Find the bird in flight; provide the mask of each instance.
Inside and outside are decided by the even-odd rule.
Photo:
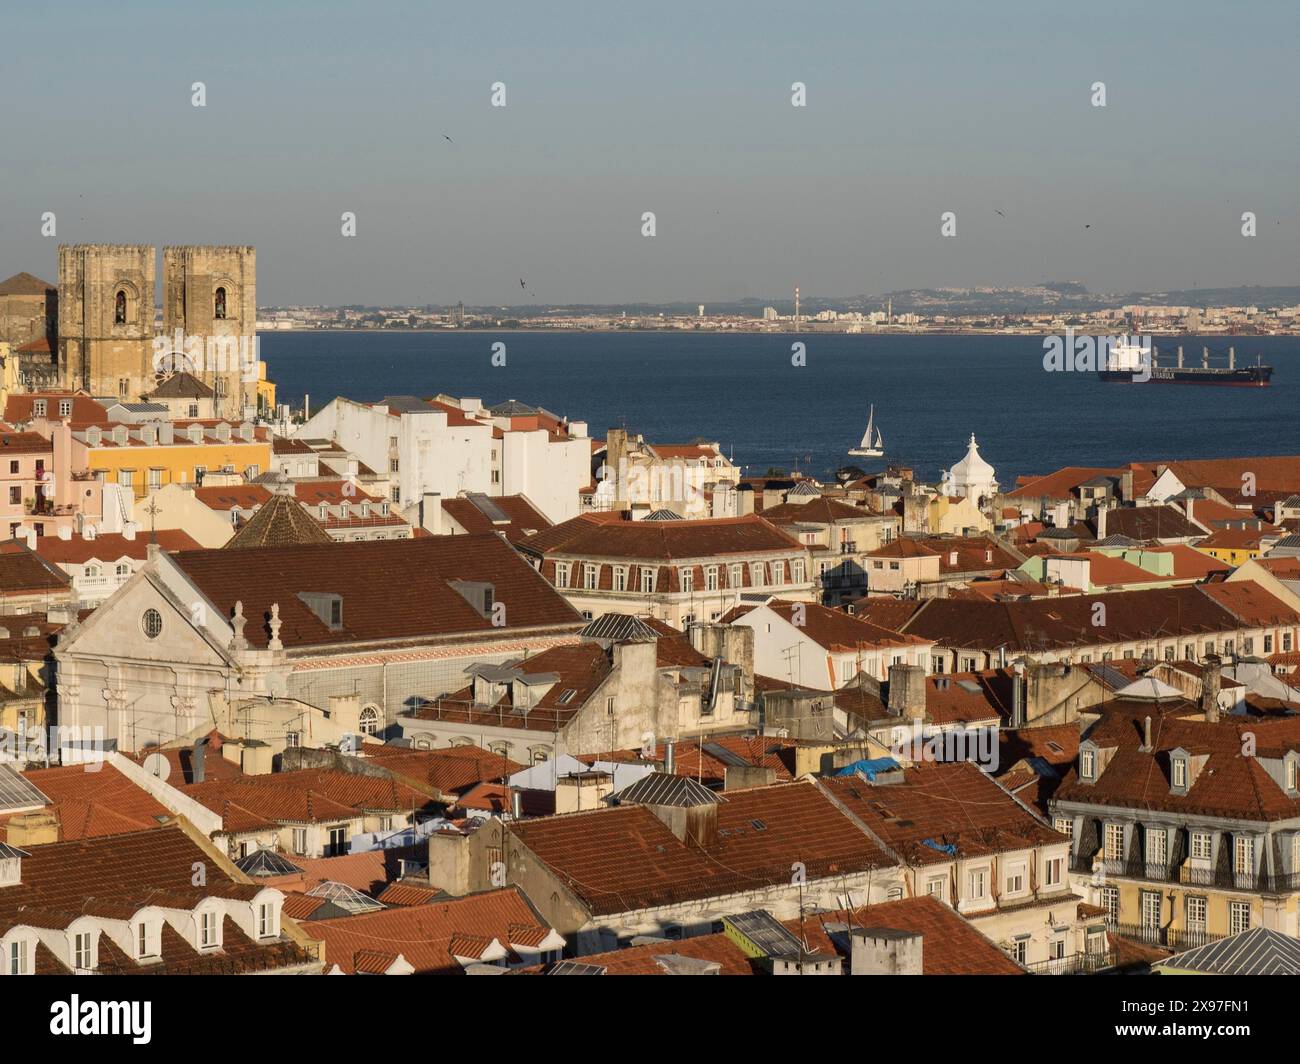
[[[1005,218],[1005,214],[1000,210],[995,209],[995,213],[999,215],[1000,216]]]
[[[521,289],[522,289],[526,288],[526,284],[525,280],[521,278],[520,281]]]
[[[449,142],[450,143],[454,143],[454,142],[450,136],[444,134],[443,136],[445,140]]]

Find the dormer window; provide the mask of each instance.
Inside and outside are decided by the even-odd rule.
[[[93,967],[92,933],[87,931],[74,934],[73,953],[73,964],[74,970],[88,971]]]
[[[21,879],[21,861],[23,857],[28,855],[23,851],[0,841],[0,888],[20,885]]]
[[[1185,788],[1187,785],[1187,763],[1185,758],[1175,758],[1172,763],[1172,783],[1175,788]]]
[[[1083,780],[1091,780],[1095,779],[1096,761],[1095,752],[1089,749],[1085,749],[1080,752],[1080,775]]]
[[[33,417],[45,417],[47,410],[47,404],[45,399],[38,399],[33,401]]]
[[[342,629],[342,601],[341,596],[332,593],[312,592],[298,592],[297,596],[312,612],[318,619],[332,630]]]
[[[199,916],[199,949],[213,949],[220,945],[218,930],[218,913],[213,910],[203,910]]]
[[[7,952],[8,968],[8,975],[25,975],[30,973],[29,954],[29,946],[27,941],[23,939],[14,939],[9,945]]]
[[[136,927],[136,952],[137,958],[142,960],[157,955],[157,950],[154,949],[149,924],[142,920]]]
[[[258,937],[264,939],[273,937],[277,934],[274,905],[266,901],[258,906]]]

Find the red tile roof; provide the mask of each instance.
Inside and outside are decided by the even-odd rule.
[[[810,880],[891,866],[892,860],[831,803],[811,782],[727,792],[719,796],[717,841],[705,847],[681,841],[645,806],[634,805],[514,822],[507,828],[541,861],[549,867],[593,913],[604,914],[636,910],[789,883],[791,863],[804,862]]]
[[[730,518],[672,521],[627,521],[618,513],[584,514],[532,536],[521,543],[520,548],[531,554],[602,558],[666,560],[705,558],[731,554],[756,555],[768,552],[792,553],[804,549],[798,541],[757,515]]]
[[[235,508],[244,509],[253,509],[264,505],[271,499],[272,493],[262,484],[243,484],[245,485],[201,487],[193,489],[193,496],[200,502],[212,509],[225,512]]]
[[[450,798],[480,782],[497,780],[523,770],[528,766],[476,746],[461,746],[428,750],[389,746],[367,746],[364,750],[367,759],[397,776],[426,786],[439,795]]]
[[[206,896],[251,901],[263,887],[234,879],[209,850],[190,837],[181,827],[173,825],[162,829],[29,846],[22,860],[21,884],[0,889],[0,935],[17,924],[63,929],[83,913],[127,919],[148,904],[191,909]],[[223,923],[221,951],[202,956],[169,927],[164,927],[161,963],[142,964],[118,950],[106,934],[99,938],[99,971],[193,974],[252,971],[308,963],[312,958],[299,946],[282,938],[269,942],[252,942],[228,916]],[[51,955],[37,965],[37,971],[62,971]],[[206,884],[192,887],[195,867],[206,869]]]
[[[81,765],[32,770],[22,775],[50,800],[44,811],[55,814],[59,823],[59,841],[72,841],[153,829],[172,821],[173,813],[111,765],[101,763],[95,772]],[[0,831],[4,830],[13,815],[0,816]]]
[[[374,640],[405,640],[462,635],[513,637],[522,629],[551,628],[575,630],[583,623],[580,615],[498,536],[487,535],[341,543],[227,551],[221,550],[182,552],[171,557],[225,617],[230,617],[238,600],[248,621],[244,632],[251,646],[265,647],[270,637],[267,622],[273,604],[278,604],[282,628],[279,636],[287,649]],[[453,580],[492,584],[495,602],[504,604],[506,625],[496,625],[456,590]],[[342,598],[342,626],[334,631],[299,598],[299,591],[335,594]]]
[[[903,768],[903,781],[876,786],[857,776],[823,778],[821,784],[911,865],[951,861],[950,855],[926,844],[926,840],[956,847],[959,857],[1005,852],[1067,841],[1008,794],[973,762],[919,762]]]
[[[928,640],[915,636],[903,635],[891,629],[883,627],[862,616],[812,603],[795,603],[782,600],[773,600],[766,606],[787,622],[793,624],[796,608],[802,611],[804,621],[799,630],[812,641],[830,652],[843,652],[863,649],[890,648],[927,645]]]
[[[465,955],[479,956],[486,945],[494,940],[508,951],[512,942],[525,946],[541,940],[550,930],[519,889],[510,887],[462,897],[350,916],[310,921],[302,926],[305,931],[324,942],[327,969],[336,965],[347,974],[356,974],[358,954],[373,951],[402,956],[415,968],[416,974],[459,974],[464,970],[453,954],[453,945]]]
[[[1139,700],[1110,703],[1084,739],[1114,751],[1097,780],[1089,784],[1078,779],[1077,764],[1070,767],[1055,794],[1055,801],[1268,821],[1300,816],[1300,798],[1291,798],[1261,764],[1261,757],[1280,757],[1286,750],[1300,750],[1300,717],[1225,717],[1215,724],[1200,717],[1153,712]],[[1184,796],[1171,794],[1169,751],[1180,748],[1207,758]],[[1152,721],[1153,752],[1143,751],[1144,720],[1149,715]],[[1242,754],[1253,746],[1256,757]]]
[[[502,532],[513,544],[521,541],[529,534],[551,528],[553,523],[537,510],[525,496],[521,495],[493,496],[489,501],[504,513],[508,519],[507,523],[494,522],[468,498],[455,498],[442,501],[442,508],[466,533]]]
[[[1279,623],[1296,624],[1299,616],[1249,580],[1227,584],[1204,584],[1008,602],[983,602],[965,599],[933,599],[914,604],[872,599],[859,604],[858,613],[880,623],[892,623],[905,632],[933,640],[944,647],[1016,651],[1070,650],[1075,648],[1236,630],[1247,616],[1280,617]],[[1097,602],[1105,605],[1107,624],[1098,627],[1091,622]],[[1210,594],[1210,589],[1222,587],[1250,589]]]
[[[82,565],[89,561],[114,562],[124,558],[141,561],[147,557],[148,547],[154,538],[161,549],[168,552],[199,549],[200,544],[182,530],[159,530],[154,533],[139,532],[131,539],[119,533],[101,533],[90,539],[75,535],[67,541],[56,535],[37,537],[36,552],[48,560],[60,564]]]

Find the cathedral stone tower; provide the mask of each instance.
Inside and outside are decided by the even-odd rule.
[[[152,363],[155,303],[155,248],[145,245],[90,245],[62,245],[59,250],[58,347],[58,374],[62,387],[86,389],[94,395],[134,400],[152,388],[154,380]]]
[[[164,307],[164,332],[174,342],[178,332],[191,344],[193,337],[203,344],[204,355],[200,361],[196,345],[190,363],[193,374],[213,389],[218,416],[241,417],[244,407],[256,405],[256,254],[252,246],[175,246],[163,248]]]

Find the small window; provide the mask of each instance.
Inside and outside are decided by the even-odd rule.
[[[211,948],[217,944],[217,932],[216,913],[208,910],[201,913],[200,942],[201,948]]]
[[[161,633],[163,625],[163,621],[161,615],[158,610],[151,608],[145,611],[142,618],[142,627],[145,634],[149,639],[156,639]]]
[[[89,932],[83,932],[75,934],[74,945],[74,968],[81,970],[88,970],[91,966],[91,936]]]
[[[225,286],[218,286],[215,292],[214,305],[214,318],[217,320],[225,320],[227,316],[227,295]]]
[[[115,296],[114,324],[125,324],[127,320],[127,302],[125,292],[119,289]]]

